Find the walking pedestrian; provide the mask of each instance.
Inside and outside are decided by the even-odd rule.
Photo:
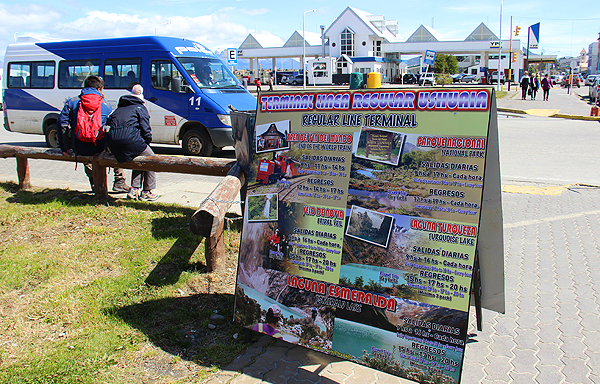
[[[148,111],[144,104],[142,86],[138,84],[132,88],[132,95],[125,95],[120,98],[117,109],[110,115],[107,121],[106,136],[107,145],[119,163],[129,162],[138,156],[153,156],[154,153],[148,144],[152,141],[152,136]],[[136,199],[148,201],[155,201],[160,197],[152,192],[156,187],[156,172],[150,171],[132,170],[131,188],[127,196],[130,199]]]
[[[527,71],[525,71],[523,76],[520,81],[520,84],[522,92],[522,100],[526,100],[526,97],[528,93],[528,89],[530,84],[530,78]]]
[[[532,74],[531,81],[530,79],[531,95],[531,100],[535,100],[537,92],[540,86],[539,78],[538,78],[537,74]]]
[[[545,75],[541,82],[541,86],[543,90],[543,101],[548,101],[549,93],[550,88],[553,87],[552,81],[548,76],[548,74],[545,74]]]
[[[271,77],[269,77],[268,86],[269,84],[269,91],[272,92],[273,90],[273,78]]]
[[[259,77],[255,78],[255,84],[257,89],[257,93],[260,93],[261,89],[261,83],[259,78],[257,78]]]

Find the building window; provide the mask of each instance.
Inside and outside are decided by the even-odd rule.
[[[346,27],[342,32],[341,35],[341,54],[345,54],[349,56],[354,56],[354,35],[355,33],[350,28]]]
[[[382,56],[381,49],[381,41],[373,41],[373,55],[376,56],[380,57]]]

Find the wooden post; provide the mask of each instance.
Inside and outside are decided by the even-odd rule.
[[[217,186],[203,202],[193,215],[190,221],[190,228],[193,233],[207,238],[215,236],[217,232],[223,225],[223,221],[225,214],[231,205],[234,198],[235,198],[246,181],[246,177],[241,167],[236,163],[231,169],[228,174]]]
[[[28,163],[28,158],[21,156],[16,156],[17,168],[18,177],[19,181],[19,189],[27,189],[31,187],[30,179],[30,175]]]
[[[205,255],[208,272],[223,270],[225,266],[224,227],[224,218],[226,213],[242,187],[246,181],[246,177],[241,167],[236,163],[230,170],[227,175],[201,204],[190,220],[190,228],[193,233],[205,237]]]
[[[208,237],[205,240],[205,256],[207,267],[207,272],[222,271],[225,269],[225,259],[224,254],[225,250],[224,235],[224,221],[221,221],[221,225],[217,230],[214,236]]]
[[[106,167],[100,165],[97,160],[95,155],[92,164],[92,171],[94,183],[94,192],[96,196],[104,197],[108,196],[107,177],[107,171]]]

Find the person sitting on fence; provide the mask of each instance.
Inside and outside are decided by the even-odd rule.
[[[138,84],[132,87],[132,94],[122,96],[119,100],[118,107],[109,117],[105,128],[107,145],[119,163],[129,162],[138,156],[154,156],[154,151],[148,146],[152,140],[152,136],[148,111],[144,104],[142,86]],[[132,170],[131,188],[127,196],[130,199],[138,199],[148,201],[157,200],[159,196],[152,192],[156,187],[156,173],[152,171]]]
[[[67,100],[57,120],[58,138],[59,146],[64,155],[71,156],[92,156],[103,152],[105,148],[105,141],[102,128],[112,110],[110,106],[105,100],[102,92],[104,85],[103,78],[96,76],[88,76],[84,82],[84,86],[78,97],[74,97]],[[113,192],[128,192],[130,187],[126,185],[122,169],[114,168],[114,175]],[[92,190],[94,190],[94,184],[92,168],[91,164],[84,164],[84,170],[89,180]],[[87,125],[88,131],[92,134],[92,138],[85,138],[78,133],[83,125]]]

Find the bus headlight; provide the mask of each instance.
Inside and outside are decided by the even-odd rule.
[[[231,126],[231,116],[228,114],[217,114],[217,116],[222,124],[226,125],[227,126]]]

